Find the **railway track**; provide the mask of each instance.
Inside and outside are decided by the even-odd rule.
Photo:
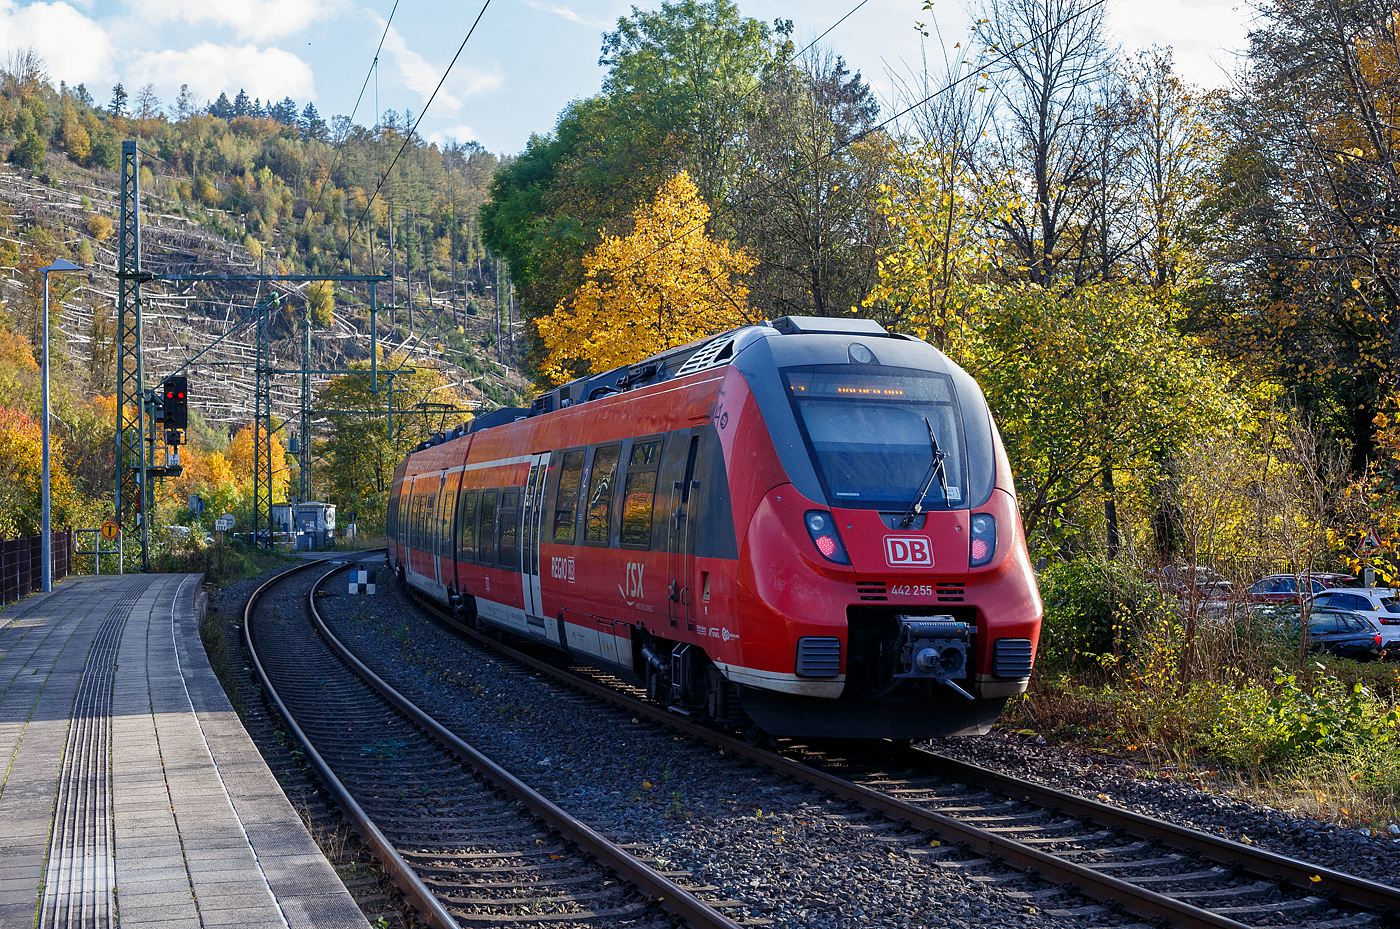
[[[470,925],[669,927],[679,918],[694,929],[736,929],[740,925],[672,879],[597,833],[459,739],[378,678],[335,639],[322,621],[315,602],[325,581],[344,567],[344,562],[321,561],[299,566],[268,581],[251,596],[244,613],[245,645],[269,697],[339,807],[422,918],[439,929]]]
[[[643,693],[597,670],[508,645],[463,624],[431,603],[419,600],[424,608],[457,631],[531,668],[736,755],[934,835],[946,844],[972,851],[981,857],[968,861],[947,860],[943,864],[973,872],[1002,863],[1060,889],[1071,890],[1112,910],[1157,925],[1238,929],[1245,927],[1302,926],[1330,929],[1400,926],[1400,889],[1101,803],[914,747],[893,746],[876,755],[866,748],[785,741],[772,752],[676,715],[642,699]]]

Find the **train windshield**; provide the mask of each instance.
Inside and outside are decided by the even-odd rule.
[[[914,369],[844,365],[824,365],[782,369],[783,380],[799,426],[829,502],[835,506],[903,511],[911,505],[928,479],[933,458],[931,430],[944,454],[944,484],[935,476],[923,501],[924,510],[967,508],[967,465],[959,409],[949,376]]]

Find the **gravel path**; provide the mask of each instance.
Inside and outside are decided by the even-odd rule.
[[[635,846],[665,870],[689,872],[690,880],[714,886],[704,896],[746,904],[736,918],[769,921],[783,927],[1052,926],[1114,924],[1124,921],[1082,901],[1034,887],[1013,873],[933,842],[930,838],[720,751],[675,734],[673,730],[585,696],[470,645],[419,610],[392,585],[382,585],[373,597],[347,596],[337,588],[318,602],[337,633],[365,662],[431,714],[533,786],[610,837]]]

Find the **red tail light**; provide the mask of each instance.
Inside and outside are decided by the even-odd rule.
[[[1382,642],[1382,636],[1378,634],[1373,638],[1377,646],[1380,646]]]

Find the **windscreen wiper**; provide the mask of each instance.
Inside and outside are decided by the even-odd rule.
[[[918,494],[901,520],[900,528],[907,528],[912,524],[916,516],[922,512],[922,504],[936,477],[944,493],[944,500],[948,500],[949,487],[946,476],[945,463],[946,454],[941,448],[931,423],[927,417],[923,417],[927,427],[932,451],[932,462]]]

